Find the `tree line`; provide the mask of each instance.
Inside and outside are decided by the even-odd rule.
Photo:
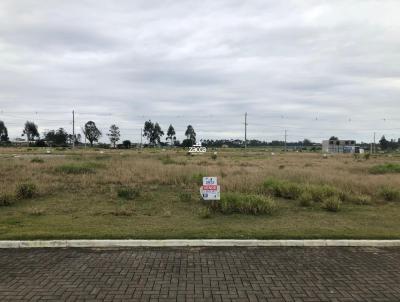
[[[26,138],[27,144],[34,144],[37,146],[65,146],[74,144],[77,145],[82,144],[82,138],[81,134],[74,135],[67,132],[63,127],[56,130],[50,130],[44,133],[42,139],[38,131],[38,127],[33,121],[26,121],[21,136]],[[143,137],[146,138],[149,146],[166,145],[181,146],[186,147],[193,146],[196,142],[196,133],[192,125],[188,125],[185,134],[186,138],[181,142],[176,139],[176,133],[174,127],[170,124],[165,138],[165,142],[162,141],[162,137],[164,136],[164,132],[158,122],[153,123],[151,120],[144,122],[143,133]],[[88,121],[82,128],[82,133],[91,146],[100,139],[104,135],[93,121]],[[123,141],[121,145],[117,145],[121,137],[119,126],[112,124],[109,129],[106,135],[108,138],[112,147],[122,147],[129,148],[132,143],[128,140]],[[0,121],[0,143],[10,143],[8,134],[8,130],[3,121]]]

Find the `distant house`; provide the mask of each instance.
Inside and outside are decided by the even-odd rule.
[[[356,146],[356,141],[354,140],[340,140],[336,139],[334,140],[324,140],[322,143],[322,152],[327,153],[359,153],[359,147]]]

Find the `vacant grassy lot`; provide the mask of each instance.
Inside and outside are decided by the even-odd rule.
[[[400,238],[400,175],[396,168],[400,162],[400,158],[383,156],[366,160],[346,155],[324,158],[321,154],[303,153],[272,154],[264,149],[244,150],[219,150],[216,160],[211,157],[212,153],[187,157],[185,150],[145,150],[141,152],[133,150],[54,150],[48,155],[44,149],[20,149],[0,148],[0,239],[111,238]],[[223,199],[220,203],[206,204],[200,200],[199,189],[203,176],[218,176]]]

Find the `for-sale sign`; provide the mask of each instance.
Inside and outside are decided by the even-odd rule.
[[[203,200],[220,200],[220,187],[217,182],[217,177],[203,177],[203,185],[200,189],[200,193],[202,196]]]

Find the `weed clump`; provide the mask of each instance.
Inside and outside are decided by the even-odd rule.
[[[197,183],[195,184],[202,185],[203,181],[203,179],[204,175],[201,173],[196,173],[192,175],[192,179]]]
[[[212,161],[213,160],[216,160],[217,158],[217,154],[215,151],[211,156]]]
[[[338,197],[331,197],[329,198],[323,202],[323,208],[328,211],[331,212],[336,212],[340,211],[342,202]]]
[[[277,197],[280,197],[288,199],[296,199],[302,194],[303,190],[302,186],[295,183],[293,183],[286,181],[279,180],[274,178],[271,178],[264,182],[263,186],[267,191],[269,193]]]
[[[210,208],[208,207],[203,207],[199,209],[198,213],[199,217],[203,219],[207,219],[211,218],[212,214],[212,212]]]
[[[380,196],[386,201],[400,201],[400,191],[394,188],[386,187],[382,187],[378,192],[379,196]]]
[[[132,200],[140,196],[140,189],[136,187],[121,187],[123,188],[119,188],[117,192],[118,197],[128,200]]]
[[[17,185],[16,192],[16,196],[20,199],[29,199],[34,197],[38,192],[37,186],[35,184],[31,183],[21,183]]]
[[[361,205],[366,205],[371,204],[372,200],[370,196],[368,195],[361,194],[357,195],[351,194],[347,194],[346,197],[346,199],[342,199],[342,201],[347,201],[354,204]]]
[[[190,202],[192,200],[192,196],[191,192],[186,192],[184,191],[179,193],[179,200],[183,202]]]
[[[334,197],[339,195],[339,191],[335,188],[328,185],[324,185],[320,186],[309,186],[308,189],[310,193],[312,196],[312,200],[315,202],[323,202],[328,198]]]
[[[0,206],[8,206],[12,205],[15,201],[15,199],[13,195],[6,193],[0,193]]]
[[[305,191],[300,195],[299,200],[299,202],[300,206],[304,207],[308,207],[312,205],[313,201],[313,197],[310,192],[306,191]]]
[[[226,214],[237,213],[254,215],[271,214],[275,211],[276,207],[275,201],[270,197],[266,196],[254,195],[249,195],[234,193],[225,193],[218,205],[219,205],[218,209],[221,213]]]

